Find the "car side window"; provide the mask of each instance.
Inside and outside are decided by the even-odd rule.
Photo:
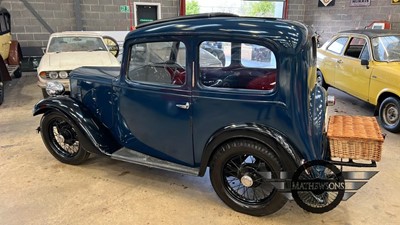
[[[11,30],[10,18],[9,15],[5,15],[4,17],[5,19],[5,23],[7,32],[10,32]]]
[[[347,56],[354,58],[359,58],[363,49],[367,42],[366,41],[364,38],[358,38],[354,37],[350,39],[350,42],[345,51],[344,55]]]
[[[245,43],[221,42],[215,42],[220,44],[220,48],[218,47],[210,49],[202,47],[209,44],[206,40],[200,44],[199,52],[200,54],[199,68],[200,66],[200,83],[204,86],[212,88],[227,89],[239,89],[256,90],[273,91],[276,85],[277,67],[275,55],[268,47],[255,44]],[[206,57],[201,55],[204,48],[210,53]]]
[[[331,51],[335,53],[339,54],[343,51],[344,47],[347,42],[348,38],[346,37],[341,37],[337,39],[332,43],[328,46],[327,50]]]
[[[368,43],[366,43],[363,48],[361,53],[360,58],[362,60],[370,60],[370,52]]]
[[[6,24],[7,20],[6,22],[6,16],[4,14],[0,14],[0,33],[3,34],[8,33],[8,25]]]
[[[132,45],[130,49],[130,62],[129,60],[127,79],[132,81],[146,83],[169,85],[183,85],[186,81],[186,72],[185,68],[186,62],[186,47],[183,42],[175,41],[170,41],[168,42],[158,42],[140,43]]]

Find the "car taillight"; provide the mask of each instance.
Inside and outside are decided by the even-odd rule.
[[[335,96],[329,95],[327,97],[326,105],[329,106],[334,106],[335,104]]]

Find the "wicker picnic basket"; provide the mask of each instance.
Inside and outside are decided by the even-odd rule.
[[[381,160],[382,145],[384,140],[378,124],[375,117],[359,116],[354,116],[336,115],[329,118],[328,131],[328,135],[331,157],[368,160],[379,161]]]

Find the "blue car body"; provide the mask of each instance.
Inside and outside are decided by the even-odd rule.
[[[233,17],[228,19],[224,17],[208,18],[209,26],[202,26],[203,21],[191,19],[159,23],[141,28],[128,34],[125,40],[124,49],[129,49],[133,44],[151,40],[155,41],[171,38],[185,42],[187,48],[196,48],[202,40],[248,41],[254,44],[266,45],[276,54],[278,73],[277,88],[272,92],[211,89],[198,83],[197,51],[187,51],[187,58],[194,63],[187,67],[186,73],[195,73],[188,77],[186,84],[178,87],[136,83],[126,80],[127,60],[123,60],[120,72],[115,68],[84,67],[73,71],[71,75],[71,97],[62,97],[47,99],[37,105],[36,114],[41,113],[40,105],[46,104],[65,110],[77,107],[71,114],[87,115],[82,124],[87,120],[92,121],[94,127],[100,127],[108,132],[86,131],[99,152],[110,155],[123,146],[161,159],[191,167],[201,168],[203,173],[214,147],[226,140],[235,136],[248,136],[259,139],[270,133],[285,146],[285,150],[292,158],[294,163],[299,164],[300,159],[310,160],[323,159],[328,156],[324,147],[325,92],[316,83],[315,39],[311,38],[313,33],[300,23],[270,19]],[[189,110],[181,110],[174,105],[187,103],[191,104]],[[124,51],[123,59],[128,59],[130,52]],[[244,22],[254,24],[251,31]]]
[[[325,128],[327,97],[326,91],[316,81],[316,37],[314,32],[299,22],[264,18],[239,17],[231,14],[204,14],[170,19],[144,24],[126,36],[121,68],[99,67],[82,67],[72,71],[70,78],[70,92],[44,99],[36,104],[33,111],[34,115],[44,114],[41,122],[42,136],[49,151],[60,161],[75,164],[74,157],[79,157],[79,163],[89,156],[80,150],[66,151],[59,148],[65,145],[73,146],[79,136],[79,144],[85,152],[104,154],[118,160],[200,176],[210,167],[211,179],[214,188],[223,201],[237,211],[255,215],[267,215],[280,209],[285,202],[273,190],[270,197],[258,197],[256,189],[263,186],[271,177],[278,180],[280,172],[285,172],[289,179],[283,178],[282,182],[290,181],[290,176],[304,165],[313,167],[303,162],[331,162]],[[228,178],[237,179],[244,188],[254,188],[253,198],[230,186]],[[333,204],[317,208],[318,213],[334,208],[343,197],[343,189]],[[211,54],[203,44],[216,43],[219,50],[217,55]],[[329,196],[322,192],[321,197],[312,192],[309,198],[316,198],[322,205]],[[230,164],[241,166],[233,175],[227,170]],[[340,171],[335,182],[344,181]],[[262,52],[264,57],[258,57],[256,52]],[[60,143],[56,136],[60,137],[65,143]],[[343,164],[354,166],[352,161]],[[327,165],[333,172],[334,166]],[[253,161],[246,160],[250,155]],[[239,159],[242,164],[235,164]]]

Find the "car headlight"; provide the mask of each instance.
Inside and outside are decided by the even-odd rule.
[[[60,78],[64,79],[68,78],[68,73],[65,71],[60,71],[58,75]]]
[[[53,79],[57,79],[58,77],[58,73],[53,71],[51,72],[49,72],[49,78]]]
[[[64,86],[59,82],[57,81],[48,81],[46,87],[46,91],[49,96],[54,96],[63,94],[65,90]]]

